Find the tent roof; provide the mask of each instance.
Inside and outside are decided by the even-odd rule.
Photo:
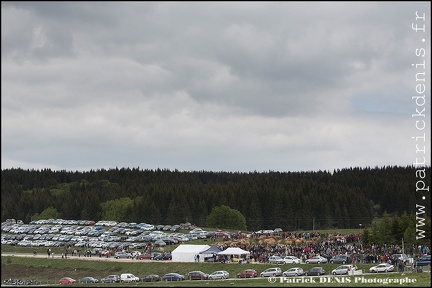
[[[208,245],[197,245],[185,244],[181,244],[175,249],[171,252],[188,253],[198,253],[202,251],[206,250],[211,247]]]
[[[200,252],[200,254],[211,254],[216,253],[216,254],[222,251],[222,250],[217,247],[216,245],[212,245],[211,247],[206,250]]]
[[[250,252],[237,247],[229,247],[231,248],[227,248],[227,249],[217,253],[217,254],[224,255],[239,255],[250,254]]]

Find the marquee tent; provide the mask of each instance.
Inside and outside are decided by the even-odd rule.
[[[227,249],[217,253],[219,255],[249,255],[250,253],[250,252],[237,247],[229,247],[231,248],[227,248]]]
[[[200,254],[216,254],[222,251],[222,250],[215,245],[213,245],[208,249],[200,252]]]
[[[173,262],[195,262],[195,257],[201,252],[206,250],[210,248],[210,246],[208,245],[197,245],[181,244],[175,249],[171,252]],[[200,262],[204,261],[204,259],[203,258]]]

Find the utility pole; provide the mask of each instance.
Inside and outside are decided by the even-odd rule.
[[[314,227],[315,221],[315,217],[313,215],[313,229],[312,229],[314,233]]]

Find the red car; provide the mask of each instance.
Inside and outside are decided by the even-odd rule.
[[[59,284],[72,284],[76,282],[76,280],[72,278],[68,277],[64,277],[59,280]]]
[[[151,254],[147,253],[140,253],[142,254],[138,255],[137,259],[139,260],[146,259],[152,259],[152,258]]]
[[[252,278],[257,277],[257,273],[256,270],[252,269],[247,269],[243,271],[242,271],[238,273],[237,273],[236,277],[239,278]]]

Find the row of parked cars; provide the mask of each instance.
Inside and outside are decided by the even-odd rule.
[[[347,264],[351,263],[351,257],[348,255],[341,254],[331,258],[330,260],[322,256],[317,255],[305,260],[306,265],[307,264],[317,264],[326,263],[343,264]],[[301,261],[298,257],[294,256],[286,256],[282,258],[283,257],[277,256],[270,256],[268,260],[269,263],[274,264],[299,264],[302,262]]]
[[[70,277],[64,277],[59,280],[59,284],[88,283],[119,283],[142,282],[172,281],[182,281],[186,279],[185,276],[178,273],[167,273],[161,277],[156,274],[151,274],[146,276],[142,279],[138,277],[131,273],[124,273],[120,275],[111,274],[99,280],[93,277],[84,277],[78,280],[76,280]],[[209,274],[207,274],[201,271],[193,271],[189,272],[187,276],[189,280],[208,280],[229,279],[229,272],[223,270],[219,270]]]

